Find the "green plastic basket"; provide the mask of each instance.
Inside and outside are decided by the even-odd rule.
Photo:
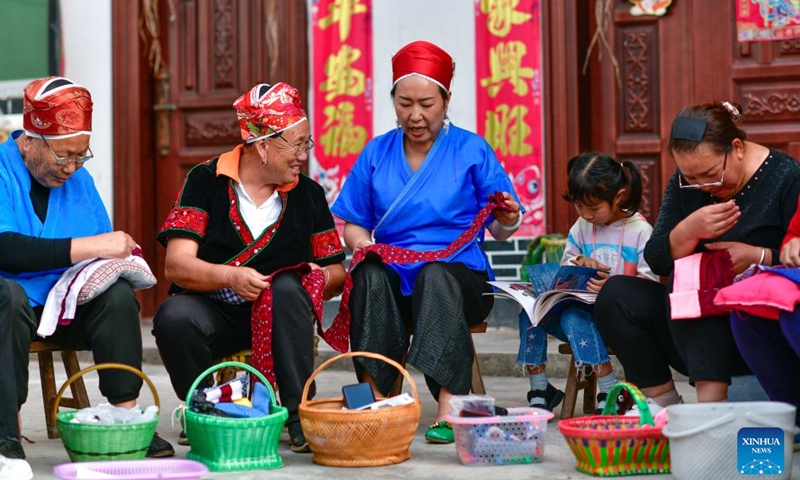
[[[150,445],[158,423],[158,416],[150,422],[131,424],[99,425],[71,423],[72,418],[79,412],[74,410],[58,413],[60,401],[67,388],[75,381],[91,371],[109,369],[120,369],[135,374],[143,379],[151,390],[156,405],[160,407],[157,391],[148,377],[138,369],[127,365],[116,363],[103,363],[81,370],[68,379],[58,392],[54,402],[54,415],[62,442],[70,458],[74,462],[116,460],[130,460],[143,459]]]
[[[257,376],[269,390],[272,413],[266,416],[254,418],[233,418],[212,416],[185,410],[185,432],[191,446],[186,458],[204,463],[212,471],[230,471],[256,469],[273,469],[282,466],[283,462],[278,453],[278,445],[284,424],[288,417],[288,409],[276,405],[274,392],[270,384],[262,374],[249,365],[238,362],[222,362],[208,369],[198,376],[187,394],[186,405],[190,405],[191,395],[204,378],[217,370],[228,367],[234,367],[245,370]]]

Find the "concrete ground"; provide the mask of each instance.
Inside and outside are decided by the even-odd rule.
[[[592,478],[575,470],[575,459],[557,428],[557,421],[550,422],[545,438],[544,460],[537,464],[482,467],[460,465],[454,445],[434,445],[424,442],[424,432],[435,416],[436,404],[428,392],[421,374],[412,370],[412,375],[420,392],[423,409],[417,433],[411,448],[411,459],[398,465],[357,469],[325,467],[313,464],[311,454],[296,454],[289,451],[286,432],[282,436],[279,452],[284,462],[283,467],[276,470],[215,473],[203,478],[271,479],[314,478],[348,479],[376,477],[380,478],[485,479],[488,474],[510,479],[536,478],[561,479]],[[512,366],[517,346],[517,333],[510,329],[491,330],[485,334],[476,335],[476,345],[484,372],[487,393],[495,397],[499,406],[526,406],[527,379],[519,376]],[[70,461],[60,439],[49,440],[46,435],[37,362],[31,356],[29,401],[22,407],[23,434],[35,443],[25,443],[24,447],[37,479],[54,478],[53,467]],[[143,327],[146,360],[144,371],[154,384],[160,396],[162,412],[158,432],[175,446],[177,458],[185,458],[190,447],[177,446],[178,424],[172,425],[170,413],[181,403],[173,393],[165,370],[159,360],[146,323]],[[317,376],[318,398],[339,397],[341,386],[355,381],[351,370],[329,368]],[[552,384],[563,390],[565,385],[565,363],[557,358],[562,356],[554,353],[549,358]],[[97,374],[93,372],[86,376],[87,388],[93,404],[104,402],[97,389]],[[678,389],[688,403],[696,401],[694,389],[685,381],[678,381]],[[800,452],[793,455],[793,478],[800,479]],[[149,393],[142,393],[141,404],[148,405],[153,402]],[[320,347],[320,359],[333,355],[328,348]],[[670,475],[647,475],[628,478],[674,478]],[[57,366],[57,382],[59,386],[65,381],[62,370]],[[81,363],[84,367],[89,364],[85,357]],[[555,351],[555,342],[550,349]]]

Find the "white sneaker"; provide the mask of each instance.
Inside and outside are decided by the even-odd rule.
[[[25,459],[13,459],[0,455],[0,480],[29,480],[33,478],[33,473],[30,465]]]

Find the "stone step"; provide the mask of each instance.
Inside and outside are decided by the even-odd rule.
[[[493,326],[490,319],[490,326],[485,333],[473,336],[481,370],[483,376],[511,377],[526,377],[516,365],[516,360],[519,343],[519,336],[517,327],[502,326]],[[561,342],[553,337],[548,337],[547,367],[548,376],[555,378],[565,378],[569,369],[570,356],[559,354],[557,349]],[[163,365],[151,332],[152,324],[150,318],[142,321],[143,363],[153,365]],[[336,352],[323,341],[320,341],[317,361],[317,365],[335,356]],[[333,370],[353,370],[352,362],[346,360],[332,364],[329,368]],[[78,357],[82,365],[90,365],[93,361],[91,352],[79,352]],[[611,359],[614,370],[618,377],[623,378],[624,372],[616,357],[612,356]],[[686,377],[674,371],[674,379],[681,381],[688,381]]]

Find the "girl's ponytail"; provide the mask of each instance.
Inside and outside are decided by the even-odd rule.
[[[620,162],[622,175],[625,177],[627,186],[627,195],[620,201],[619,206],[620,210],[625,213],[627,217],[634,215],[639,209],[641,205],[643,188],[641,176],[635,165],[630,161]]]

